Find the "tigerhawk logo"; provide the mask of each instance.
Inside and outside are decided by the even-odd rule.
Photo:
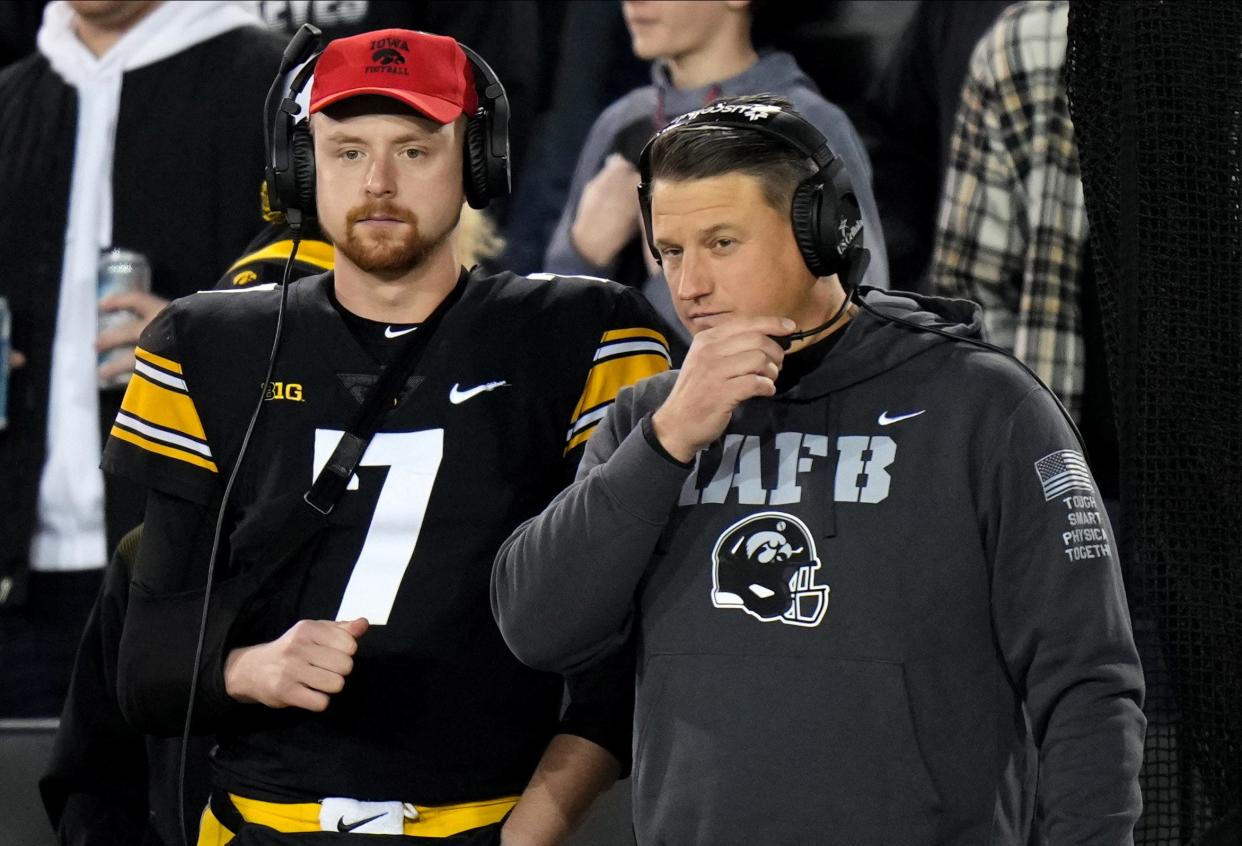
[[[409,52],[409,46],[404,40],[395,38],[385,38],[372,41],[371,46],[373,51],[372,58],[374,64],[364,67],[364,74],[374,74],[379,73],[393,75],[409,76],[409,70],[404,67],[406,60],[400,51]]]
[[[377,63],[382,65],[399,64],[405,64],[405,59],[397,50],[390,48],[383,48],[377,50],[373,53],[372,60]]]

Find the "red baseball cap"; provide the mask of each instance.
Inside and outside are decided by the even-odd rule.
[[[452,38],[404,29],[385,29],[333,40],[329,43],[316,63],[310,101],[310,112],[314,113],[342,100],[361,95],[379,95],[396,99],[441,124],[450,123],[463,113],[474,113],[478,102],[473,80],[473,70],[457,42]]]

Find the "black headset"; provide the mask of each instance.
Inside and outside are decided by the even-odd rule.
[[[810,123],[798,114],[774,104],[720,102],[679,117],[657,133],[644,147],[639,157],[640,185],[638,191],[647,245],[656,260],[661,261],[652,233],[651,197],[652,179],[650,158],[653,145],[664,134],[676,131],[710,131],[733,130],[753,131],[775,138],[804,156],[816,170],[797,186],[792,200],[791,221],[796,242],[810,272],[817,277],[839,274],[844,279],[848,271],[857,266],[863,252],[863,227],[858,203],[842,159],[832,151],[823,135]]]
[[[291,228],[300,229],[303,220],[316,217],[314,151],[307,121],[299,120],[302,110],[296,99],[305,87],[321,54],[321,31],[312,25],[303,23],[286,47],[277,76],[272,85],[265,104],[265,128],[267,132],[267,154],[266,171],[270,209],[284,213]],[[457,42],[473,68],[474,82],[479,104],[474,114],[468,115],[465,133],[463,184],[467,201],[475,210],[484,208],[493,200],[510,194],[509,116],[510,106],[503,85],[489,65],[474,50]]]

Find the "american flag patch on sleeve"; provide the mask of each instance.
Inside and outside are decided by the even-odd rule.
[[[1071,450],[1060,450],[1044,457],[1035,462],[1035,467],[1047,502],[1073,490],[1094,491],[1091,474],[1082,454]]]

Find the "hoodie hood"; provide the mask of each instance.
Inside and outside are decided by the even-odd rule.
[[[951,340],[931,331],[921,331],[896,321],[936,330],[957,337],[983,340],[983,325],[980,307],[972,301],[931,296],[902,291],[886,291],[862,285],[856,298],[863,301],[837,346],[828,353],[820,367],[802,379],[795,387],[779,396],[780,400],[803,401],[819,397],[860,383],[891,370],[904,362]]]
[[[75,13],[65,0],[54,0],[45,8],[42,25],[37,35],[37,47],[65,82],[80,88],[165,59],[227,31],[244,26],[263,26],[253,3],[228,0],[200,0],[196,2],[168,0],[151,11],[129,30],[102,56],[97,57],[77,38],[73,24]]]

